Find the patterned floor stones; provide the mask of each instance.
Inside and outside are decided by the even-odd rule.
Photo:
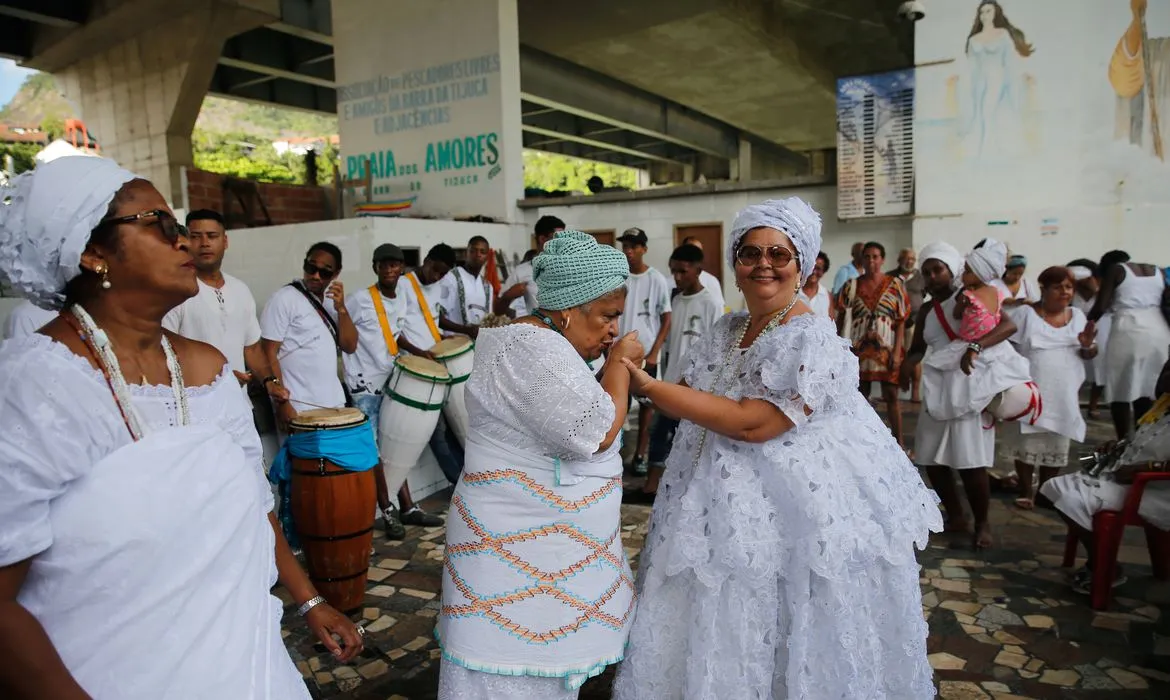
[[[1012,505],[1014,494],[996,493],[992,513],[997,546],[982,553],[940,534],[920,556],[923,613],[930,627],[928,653],[943,700],[1170,699],[1170,583],[1153,581],[1141,531],[1128,532],[1120,555],[1130,581],[1114,590],[1114,602],[1109,612],[1092,612],[1086,596],[1075,593],[1067,584],[1068,572],[1060,567],[1066,528],[1051,511],[1021,511]],[[435,697],[440,653],[431,635],[438,611],[444,531],[409,527],[406,541],[388,544],[377,530],[366,600],[354,615],[368,630],[366,651],[352,663],[338,666],[294,614],[291,600],[278,590],[286,604],[284,639],[314,698],[346,700],[428,700]],[[623,507],[622,542],[635,565],[645,537],[649,507],[628,505]],[[585,700],[609,699],[612,671],[587,683],[580,696]],[[423,503],[429,511],[446,511],[448,493]]]

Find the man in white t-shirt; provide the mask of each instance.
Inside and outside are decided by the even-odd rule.
[[[355,353],[357,346],[357,332],[345,303],[344,288],[338,277],[341,271],[341,250],[331,243],[321,242],[309,248],[303,266],[303,277],[281,288],[270,297],[261,316],[261,343],[276,381],[288,388],[290,399],[277,407],[278,422],[283,429],[298,412],[318,408],[336,408],[346,405],[345,391],[338,375],[339,353]]]
[[[442,329],[451,333],[470,336],[473,340],[477,336],[480,322],[495,306],[494,291],[484,275],[491,247],[484,236],[474,236],[468,241],[464,265],[455,267],[443,280],[442,297],[443,317],[440,323]]]
[[[717,301],[720,309],[726,310],[726,305],[721,283],[717,277],[706,270],[707,265],[704,261],[699,280],[704,289]],[[696,237],[691,236],[686,238],[682,241],[682,245],[691,245],[703,252],[703,242]],[[678,288],[677,283],[672,288],[672,298]]]
[[[23,300],[14,308],[7,318],[4,325],[3,338],[7,340],[31,335],[58,316],[58,312],[42,309],[27,300]]]
[[[662,378],[664,382],[677,383],[681,381],[690,349],[708,333],[725,311],[714,293],[703,285],[703,251],[695,245],[682,245],[673,252],[669,264],[675,286],[679,291],[671,300],[671,323],[666,344]],[[624,502],[653,503],[679,420],[658,414],[653,424],[648,455],[648,476],[641,490],[629,490]]]
[[[638,228],[629,228],[618,239],[626,256],[631,273],[626,283],[627,296],[620,322],[620,336],[636,330],[645,351],[645,371],[653,377],[657,376],[659,356],[671,325],[670,283],[663,274],[644,263],[648,240],[646,233]],[[653,408],[649,403],[639,400],[640,404],[637,441],[633,463],[634,471],[639,474],[646,474],[646,456],[649,444]]]
[[[408,298],[399,285],[406,260],[401,249],[393,244],[385,243],[376,248],[372,257],[372,266],[377,279],[377,283],[350,295],[345,301],[359,338],[356,351],[343,357],[345,376],[354,403],[369,419],[376,442],[383,396],[382,389],[393,369],[396,357],[405,353],[427,355],[403,335],[408,315]],[[415,505],[404,479],[401,483],[388,483],[383,468],[376,469],[378,504],[384,518],[387,537],[392,540],[404,540],[406,535],[404,524],[434,527],[443,524],[442,518],[424,512]],[[390,500],[390,494],[397,490],[401,512],[396,510]]]
[[[517,317],[530,314],[535,310],[537,289],[534,279],[532,262],[528,259],[516,266],[503,285],[505,291],[500,296],[500,306],[513,309]],[[536,253],[543,251],[544,245],[567,226],[562,220],[555,216],[545,215],[538,220],[534,228],[536,243]],[[520,313],[520,303],[521,299],[524,311]]]
[[[222,265],[229,243],[222,216],[213,210],[196,210],[187,215],[189,249],[194,258],[199,289],[197,294],[169,312],[163,319],[163,326],[174,333],[212,345],[224,354],[241,385],[254,380],[262,382],[275,401],[287,400],[288,390],[272,380],[271,370],[260,344],[260,326],[257,319],[255,299],[244,281],[222,272]]]

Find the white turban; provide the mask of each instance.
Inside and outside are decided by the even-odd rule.
[[[1082,281],[1092,277],[1092,272],[1089,268],[1081,266],[1071,266],[1069,269],[1075,281]]]
[[[920,268],[929,260],[937,260],[946,265],[952,274],[956,278],[962,274],[964,259],[960,252],[951,244],[940,241],[927,244],[919,254]]]
[[[968,254],[966,262],[971,271],[985,284],[991,284],[996,280],[1001,279],[1005,272],[1008,254],[1007,248],[1005,244],[989,237],[980,247],[974,249]]]
[[[106,215],[110,203],[122,186],[139,176],[121,168],[112,160],[97,157],[72,156],[57,159],[18,176],[8,186],[0,187],[0,278],[20,294],[39,307],[54,310],[63,307],[66,284],[80,273],[80,259],[93,230]]]
[[[802,284],[813,272],[821,246],[821,217],[809,204],[796,197],[777,200],[768,200],[762,203],[749,206],[738,213],[733,223],[728,254],[729,263],[733,266],[739,244],[744,236],[753,229],[765,227],[784,232],[795,245],[799,258],[800,280]]]

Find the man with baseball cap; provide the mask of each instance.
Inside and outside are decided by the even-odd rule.
[[[346,302],[358,335],[358,345],[355,352],[344,356],[345,377],[356,407],[368,416],[376,437],[382,398],[382,388],[394,367],[396,356],[405,353],[427,356],[425,352],[411,343],[403,333],[408,319],[407,296],[398,292],[398,283],[405,268],[405,257],[402,250],[394,244],[386,243],[378,246],[373,253],[372,266],[377,279],[376,283],[350,295]],[[397,541],[405,538],[404,523],[431,527],[441,525],[443,519],[422,511],[415,506],[404,483],[399,493],[399,501],[403,508],[400,515],[391,502],[382,469],[376,469],[379,507],[383,514],[387,537]]]
[[[620,325],[619,337],[636,330],[644,348],[645,371],[656,377],[660,352],[666,340],[671,324],[671,283],[662,273],[646,264],[643,258],[648,250],[648,236],[641,228],[629,228],[618,239],[627,260],[631,273],[626,283],[627,295]],[[640,401],[638,424],[638,437],[632,465],[637,475],[647,474],[646,458],[648,450],[653,409],[650,403]]]

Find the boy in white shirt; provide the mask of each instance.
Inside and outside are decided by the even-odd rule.
[[[468,241],[464,265],[453,268],[443,279],[442,304],[444,313],[439,325],[442,329],[451,333],[469,336],[474,339],[477,335],[480,321],[495,308],[494,291],[484,275],[488,258],[491,253],[489,242],[482,236],[474,236]]]
[[[626,284],[627,296],[623,313],[620,319],[620,336],[636,330],[645,350],[645,371],[653,377],[657,376],[659,355],[671,325],[671,313],[670,284],[663,274],[644,263],[648,240],[646,233],[638,228],[629,228],[618,239],[626,256],[631,272]],[[632,466],[637,474],[646,474],[645,460],[649,444],[651,420],[653,416],[653,409],[649,402],[639,401],[638,439]]]
[[[504,292],[500,296],[500,307],[515,309],[516,318],[530,313],[536,308],[536,300],[537,288],[533,278],[531,259],[526,256],[525,261],[516,266],[503,285]],[[538,220],[534,228],[536,243],[535,253],[539,254],[543,249],[545,244],[566,227],[565,223],[557,217],[546,214]],[[497,313],[503,313],[502,309],[497,309]],[[519,312],[523,305],[523,313]]]
[[[724,312],[715,294],[703,284],[703,251],[695,245],[682,245],[673,252],[669,264],[678,293],[671,300],[672,316],[664,360],[663,381],[674,383],[681,381],[689,350],[707,334]],[[679,421],[664,415],[658,415],[654,422],[650,439],[648,476],[641,491],[632,491],[625,502],[653,503]]]
[[[704,289],[706,289],[717,302],[721,310],[726,310],[726,304],[721,284],[718,278],[714,275],[706,271],[705,261],[699,276],[699,281]],[[701,240],[693,236],[685,238],[682,242],[683,246],[690,245],[703,251],[703,245]],[[672,295],[677,292],[678,288],[677,283],[673,289]]]
[[[397,356],[404,353],[422,355],[426,354],[407,339],[403,333],[408,317],[408,296],[398,287],[405,263],[404,254],[398,246],[388,243],[377,246],[371,264],[377,277],[377,283],[350,295],[346,301],[358,335],[358,346],[354,353],[345,355],[343,359],[345,375],[354,403],[368,417],[377,441],[383,386],[393,370]],[[423,511],[414,504],[406,483],[388,484],[382,468],[376,474],[378,504],[384,518],[387,537],[392,540],[405,540],[405,524],[435,527],[444,523],[441,518]],[[390,492],[397,487],[401,513],[397,512],[390,500]],[[384,333],[383,318],[387,326]],[[376,304],[382,307],[381,315]]]

